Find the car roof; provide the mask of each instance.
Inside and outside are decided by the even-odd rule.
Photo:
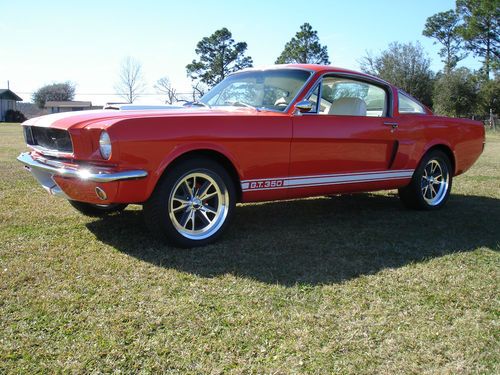
[[[311,71],[311,72],[324,74],[325,73],[339,73],[359,76],[362,77],[385,84],[391,87],[395,87],[393,85],[386,81],[378,77],[365,73],[348,69],[328,65],[310,64],[277,64],[273,65],[247,68],[234,73],[232,74],[236,74],[240,72],[251,71],[258,71],[280,69],[298,69]]]

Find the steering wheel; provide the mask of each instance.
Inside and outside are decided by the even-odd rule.
[[[285,107],[289,104],[285,101],[287,100],[283,97],[282,97],[278,99],[277,99],[274,104],[274,106],[283,106]]]

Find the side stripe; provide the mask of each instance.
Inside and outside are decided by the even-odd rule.
[[[413,174],[414,170],[408,169],[406,170],[401,170],[370,172],[365,172],[347,173],[327,175],[307,176],[301,176],[270,178],[246,180],[241,182],[242,191],[253,191],[283,189],[321,186],[353,183],[372,182],[411,178]]]

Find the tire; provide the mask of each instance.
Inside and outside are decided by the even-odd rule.
[[[144,205],[144,216],[147,227],[155,237],[174,245],[187,248],[207,245],[219,238],[230,221],[235,208],[236,198],[235,186],[229,174],[221,165],[210,159],[196,158],[182,161],[175,165],[167,171],[157,185],[149,200]]]
[[[418,167],[414,172],[411,183],[407,186],[398,190],[400,199],[406,207],[414,209],[425,210],[433,210],[438,209],[445,205],[448,200],[452,186],[452,167],[448,156],[443,152],[439,150],[430,150],[422,159]]]
[[[100,205],[83,202],[78,201],[68,200],[69,203],[77,210],[81,213],[87,216],[92,217],[103,217],[108,215],[112,213],[124,211],[123,210],[129,205],[125,204],[118,204]]]

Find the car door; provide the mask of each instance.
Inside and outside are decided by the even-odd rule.
[[[396,127],[390,116],[392,111],[392,93],[390,87],[375,82],[332,74],[323,76],[306,98],[313,104],[313,110],[307,113],[297,112],[293,119],[293,135],[291,147],[289,180],[287,183],[291,189],[290,196],[324,194],[346,190],[361,190],[371,183],[398,176],[398,171],[390,171],[391,163],[397,150]]]

